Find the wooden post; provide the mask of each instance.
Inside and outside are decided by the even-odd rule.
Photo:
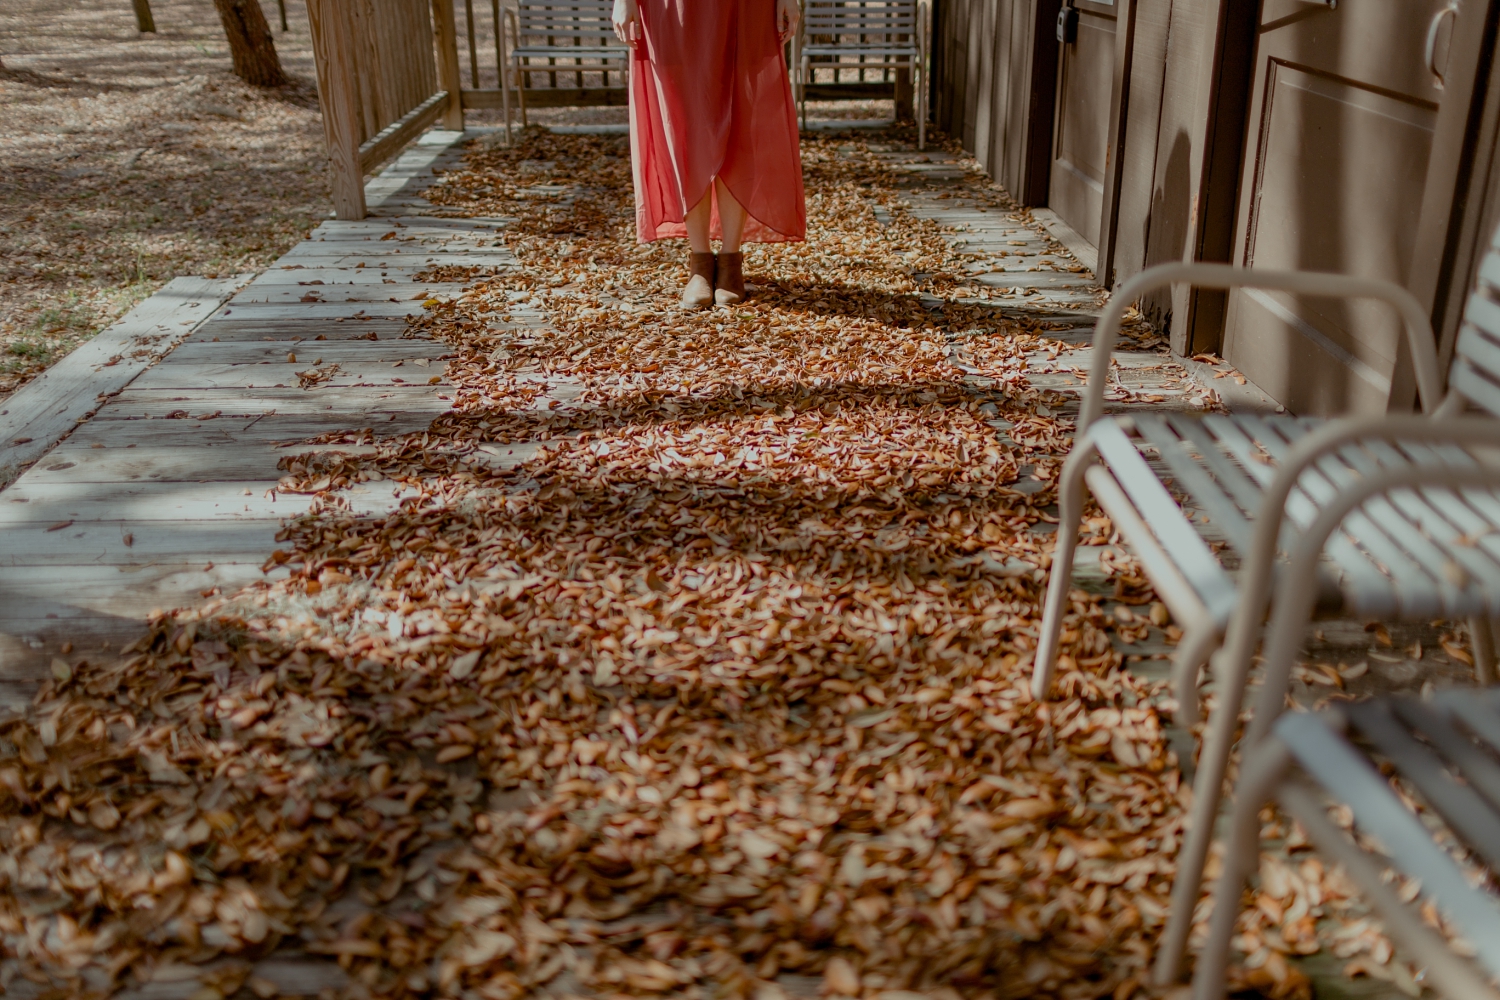
[[[134,11],[138,26],[138,30],[143,33],[155,33],[156,29],[151,8],[148,0],[133,0]]]
[[[362,171],[360,167],[360,114],[354,63],[356,44],[349,18],[348,5],[344,0],[309,0],[308,6],[325,135],[328,151],[332,197],[338,219],[359,220],[366,216]]]
[[[280,21],[280,30],[284,33],[289,30],[287,15],[286,4],[285,0],[278,0]]]
[[[464,118],[462,104],[462,83],[457,44],[455,14],[452,0],[432,0],[435,39],[437,52],[439,84],[448,94],[447,110],[444,115],[444,128],[453,131],[464,131]]]

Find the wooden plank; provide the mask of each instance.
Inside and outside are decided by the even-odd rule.
[[[312,365],[300,359],[297,363],[249,365],[200,363],[188,363],[157,366],[139,377],[137,387],[141,390],[165,390],[188,391],[207,389],[298,388],[298,372],[308,370]],[[451,383],[429,381],[443,378],[439,366],[423,368],[407,363],[352,362],[343,366],[320,386],[301,391],[316,396],[325,388],[366,387],[382,388],[418,384],[451,393]]]
[[[351,321],[366,318],[386,318],[419,314],[424,310],[420,301],[409,300],[404,302],[272,304],[248,303],[242,306],[232,303],[215,314],[215,318],[228,318],[232,316],[244,320],[269,320],[340,319]]]
[[[223,415],[200,421],[189,418],[171,421],[170,430],[177,435],[189,435],[195,447],[244,447],[267,446],[305,440],[334,431],[370,429],[383,436],[418,432],[428,429],[438,411],[353,413],[324,410],[312,413],[261,413],[254,415]],[[65,442],[65,447],[124,449],[160,446],[164,435],[163,418],[138,418],[132,419],[95,419],[84,424]]]
[[[157,521],[216,520],[246,521],[299,516],[307,511],[312,499],[300,494],[274,494],[275,480],[192,483],[30,483],[23,479],[0,495],[0,524],[38,522],[50,525],[69,520],[99,521],[104,520]],[[350,501],[356,513],[387,514],[399,505],[390,482],[358,484],[340,493]]]
[[[36,460],[99,405],[98,396],[121,390],[204,321],[236,289],[248,281],[248,275],[219,279],[184,277],[173,280],[104,331],[0,403],[0,488],[13,479],[26,464]]]
[[[354,322],[333,319],[285,320],[270,322],[251,320],[239,321],[232,319],[216,320],[199,329],[196,339],[210,342],[219,341],[253,340],[270,342],[313,341],[320,337],[330,341],[366,338],[373,333],[378,340],[401,339],[408,326],[404,319],[372,319]]]
[[[446,219],[417,215],[403,217],[392,217],[380,220],[330,220],[320,223],[310,234],[309,239],[316,239],[335,234],[353,234],[372,232],[382,235],[389,231],[395,231],[404,236],[413,234],[483,232],[499,228],[493,219],[461,218]],[[381,175],[385,176],[395,170],[395,166]]]
[[[431,287],[441,290],[451,282],[437,281],[419,283],[412,279],[433,266],[422,262],[392,264],[381,261],[365,267],[317,267],[275,268],[262,273],[246,290],[272,287],[314,289],[320,286],[363,286],[372,290],[365,293],[378,296],[375,291],[384,286],[389,289],[396,285],[416,285],[420,287],[409,290],[411,296],[423,288]],[[400,292],[390,289],[383,295],[400,297]]]
[[[48,567],[68,565],[135,566],[165,562],[226,563],[263,562],[276,547],[276,534],[282,521],[280,517],[246,521],[138,521],[134,520],[76,521],[66,529],[50,530],[51,525],[36,523],[11,524],[0,528],[0,567]]]
[[[302,341],[295,344],[299,366],[304,367],[319,360],[326,364],[337,363],[344,364],[427,360],[434,362],[454,355],[450,345],[430,340],[387,339],[389,340]],[[182,345],[163,364],[168,367],[185,364],[287,364],[288,344],[250,341],[217,343],[192,340]]]
[[[444,300],[458,296],[464,287],[462,283],[450,282],[417,283],[402,281],[387,281],[357,283],[308,285],[305,278],[302,282],[258,284],[244,290],[234,299],[237,305],[312,302],[384,303],[434,299]]]
[[[159,439],[154,446],[115,448],[72,447],[49,454],[28,472],[25,481],[30,484],[57,484],[159,482],[194,482],[257,480],[274,481],[283,474],[277,468],[280,457],[295,453],[296,449],[280,450],[268,446],[231,448],[197,446],[190,443],[194,438],[180,436],[175,439]]]
[[[429,413],[435,416],[451,409],[451,402],[438,399],[438,394],[452,392],[433,386],[402,385],[379,388],[325,388],[315,393],[297,388],[258,389],[253,397],[239,390],[206,389],[188,390],[143,390],[132,387],[124,392],[93,419],[102,421],[168,417],[172,413],[191,415],[220,411],[224,416],[241,415],[256,417],[273,413],[283,415],[344,414],[353,428],[366,427],[379,422],[375,417],[405,413]]]
[[[365,195],[359,157],[360,133],[360,108],[354,60],[357,44],[347,5],[339,0],[308,0],[308,9],[330,172],[332,195],[337,216],[342,219],[363,219],[366,213]]]

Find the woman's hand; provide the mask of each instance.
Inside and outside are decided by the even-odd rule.
[[[633,48],[638,44],[642,36],[637,0],[615,0],[612,17],[614,32],[621,42]]]
[[[776,24],[780,43],[785,44],[795,33],[800,20],[801,12],[799,0],[777,0],[776,7]]]

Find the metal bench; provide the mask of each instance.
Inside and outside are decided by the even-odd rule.
[[[1060,524],[1034,667],[1033,690],[1039,699],[1049,692],[1068,598],[1085,486],[1100,503],[1184,631],[1172,668],[1181,724],[1196,722],[1199,670],[1213,652],[1219,702],[1201,750],[1187,835],[1179,856],[1171,916],[1159,947],[1156,974],[1161,983],[1176,979],[1197,896],[1249,670],[1273,587],[1279,600],[1269,628],[1261,706],[1254,715],[1243,745],[1253,748],[1281,711],[1289,673],[1314,608],[1373,618],[1469,618],[1477,672],[1481,684],[1494,677],[1489,622],[1500,610],[1500,420],[1500,257],[1493,248],[1482,267],[1480,289],[1469,302],[1449,379],[1450,396],[1441,402],[1434,337],[1420,304],[1399,286],[1345,276],[1248,270],[1210,264],[1173,264],[1143,272],[1116,293],[1097,325],[1078,433],[1060,479]],[[1186,416],[1150,414],[1103,418],[1102,411],[1113,346],[1124,309],[1143,294],[1177,282],[1211,288],[1254,287],[1333,298],[1371,298],[1387,302],[1401,314],[1421,402],[1428,415],[1317,420],[1249,415]],[[1198,507],[1241,559],[1237,573],[1227,570],[1203,533],[1202,518],[1189,518],[1164,483],[1166,477]],[[1458,415],[1470,401],[1489,413],[1482,417]]]
[[[904,69],[910,73],[916,96],[919,149],[925,149],[926,101],[926,71],[928,40],[925,6],[916,0],[804,0],[804,12],[795,62],[798,67],[797,92],[804,130],[807,124],[807,91],[817,69],[833,69],[836,83],[840,72],[873,70]]]
[[[511,123],[509,97],[510,86],[514,86],[517,92],[523,127],[528,124],[525,96],[529,77],[536,73],[549,73],[554,87],[556,74],[573,74],[580,94],[584,93],[585,74],[600,74],[607,89],[609,73],[618,73],[624,80],[630,49],[618,41],[612,26],[613,0],[519,0],[514,9],[507,11],[512,39],[509,55],[511,81],[503,85],[507,134]],[[542,65],[534,65],[532,60],[544,60]]]
[[[1374,700],[1319,714],[1293,713],[1281,717],[1270,736],[1243,762],[1221,879],[1216,889],[1208,939],[1196,962],[1193,1000],[1220,1000],[1224,996],[1228,956],[1245,883],[1259,863],[1260,808],[1273,798],[1300,824],[1316,848],[1346,871],[1378,913],[1388,933],[1421,965],[1437,991],[1454,1000],[1500,1000],[1490,977],[1500,977],[1500,900],[1473,884],[1370,760],[1372,753],[1392,765],[1468,852],[1475,867],[1500,873],[1500,690],[1446,691],[1428,703],[1409,699]],[[1383,876],[1387,867],[1420,882],[1420,892],[1473,947],[1477,968],[1454,950],[1407,905]],[[1329,801],[1348,806],[1357,830],[1378,840],[1387,857],[1370,856],[1328,817]],[[1350,728],[1360,737],[1358,745],[1348,737]]]

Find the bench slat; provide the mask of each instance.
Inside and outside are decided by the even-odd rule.
[[[1186,519],[1182,511],[1116,422],[1102,420],[1088,431],[1101,456],[1143,518],[1188,579],[1198,586],[1203,603],[1212,610],[1234,603],[1235,593],[1232,582],[1206,543]]]

